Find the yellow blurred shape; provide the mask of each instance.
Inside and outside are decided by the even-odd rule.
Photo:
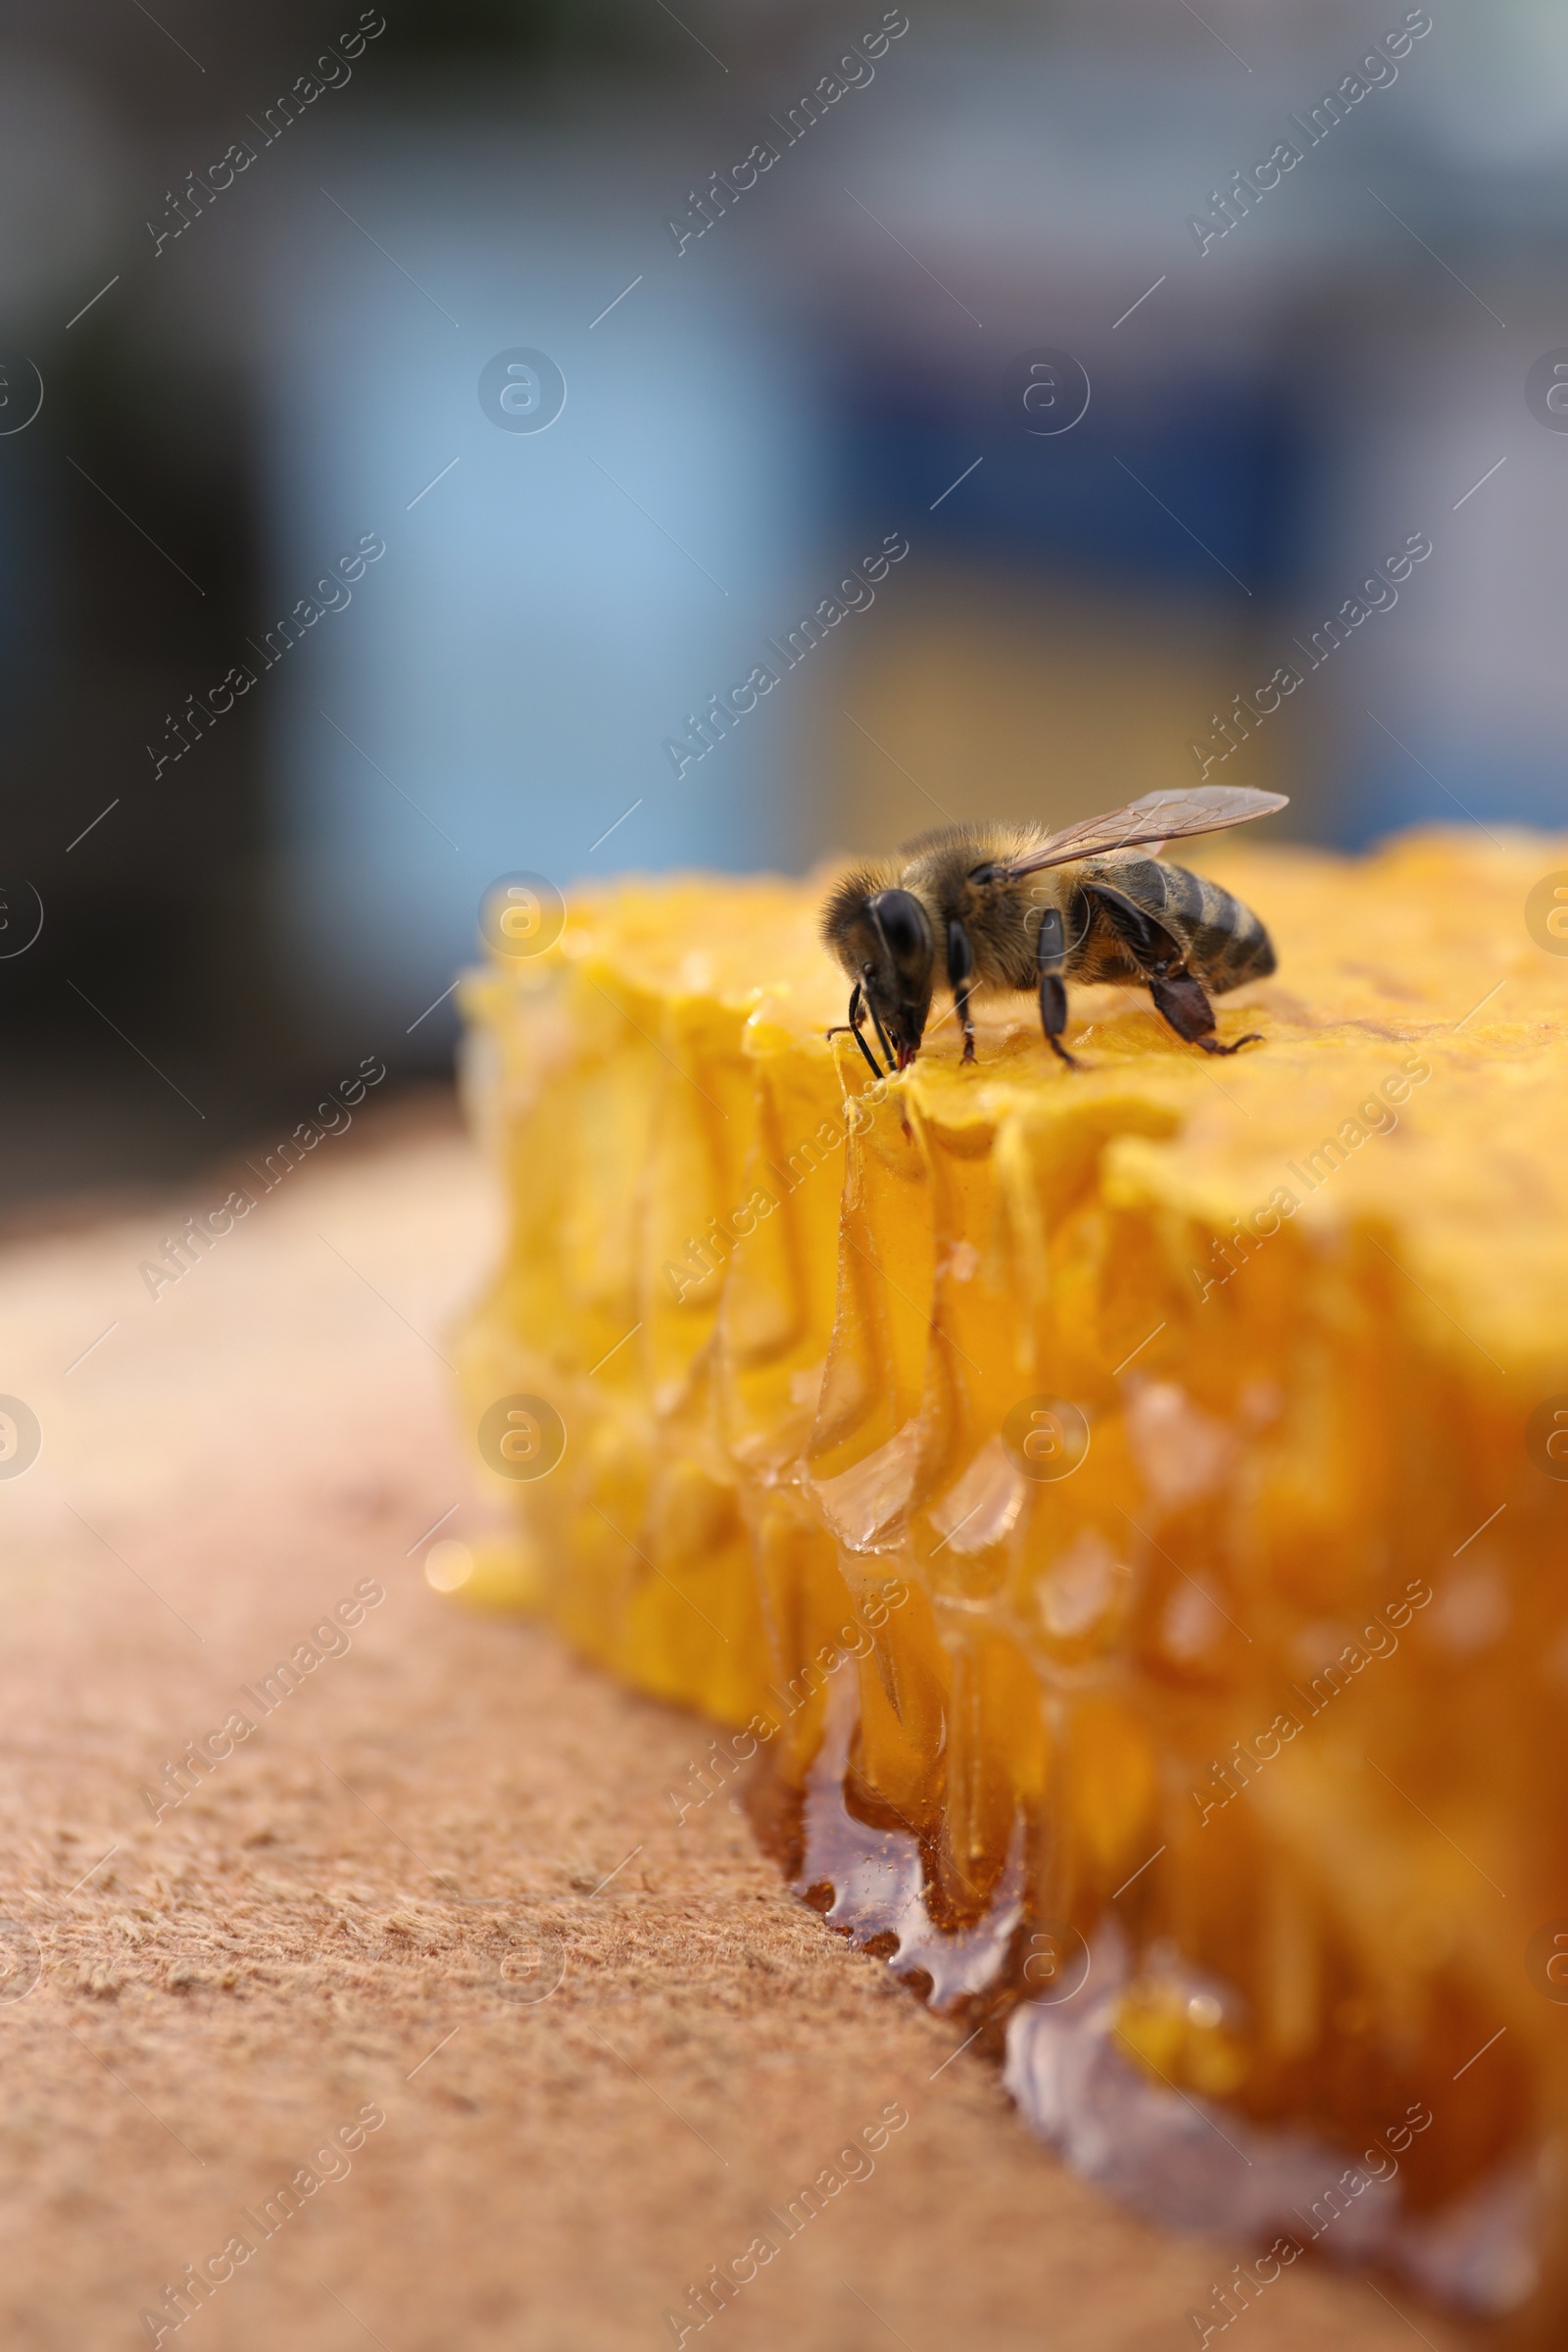
[[[425,1577],[431,1588],[482,1612],[518,1613],[539,1608],[543,1597],[536,1553],[524,1530],[519,1529],[513,1538],[480,1540],[470,1544],[449,1540],[433,1545],[426,1559]]]

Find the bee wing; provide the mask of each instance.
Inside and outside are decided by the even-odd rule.
[[[1003,870],[1014,877],[1087,857],[1140,845],[1161,845],[1169,839],[1222,830],[1274,812],[1288,805],[1288,796],[1254,789],[1216,786],[1150,792],[1119,808],[1057,832]]]

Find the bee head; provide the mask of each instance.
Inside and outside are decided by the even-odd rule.
[[[870,877],[851,875],[830,900],[823,918],[824,941],[850,976],[858,983],[870,1009],[882,1026],[901,1070],[912,1060],[920,1045],[933,994],[935,957],[931,926],[919,899],[906,889],[865,887]]]

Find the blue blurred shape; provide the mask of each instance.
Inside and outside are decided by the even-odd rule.
[[[340,1027],[368,1024],[398,1042],[474,950],[479,900],[496,875],[522,867],[567,883],[620,867],[750,866],[798,858],[804,845],[789,760],[801,702],[788,681],[681,780],[662,746],[708,698],[746,677],[766,636],[793,618],[814,581],[812,483],[823,479],[801,367],[749,289],[718,267],[678,270],[657,205],[640,197],[611,146],[457,153],[438,141],[338,172],[311,226],[317,247],[271,372],[270,516],[277,612],[284,612],[362,533],[380,534],[387,551],[268,681],[283,824],[278,911],[309,997]],[[486,365],[521,347],[548,355],[565,380],[565,404],[543,430],[502,429],[479,396]],[[451,1026],[447,1010],[427,1016],[399,1051],[440,1050]],[[523,374],[508,408],[525,411],[538,386]]]

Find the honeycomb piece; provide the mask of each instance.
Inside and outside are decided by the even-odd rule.
[[[1217,1065],[1177,1040],[1138,991],[1074,989],[1071,1072],[1047,1055],[1028,998],[978,1004],[979,1066],[961,1068],[950,1014],[904,1076],[877,1083],[843,1036],[843,983],[815,940],[816,888],[699,877],[627,884],[572,903],[559,941],[466,979],[470,1092],[512,1206],[508,1256],[461,1338],[464,1392],[516,1534],[475,1589],[542,1609],[588,1657],[726,1728],[705,1771],[668,1796],[677,1817],[747,1768],[755,1816],[803,1894],[999,2054],[1023,2110],[1084,2171],[1164,2220],[1396,2266],[1433,2294],[1484,2311],[1562,2312],[1565,2274],[1547,2170],[1568,2102],[1568,942],[1552,926],[1568,843],[1424,831],[1361,858],[1206,843],[1193,859],[1258,910],[1277,942],[1279,975],[1219,1002],[1220,1034],[1264,1040]]]

